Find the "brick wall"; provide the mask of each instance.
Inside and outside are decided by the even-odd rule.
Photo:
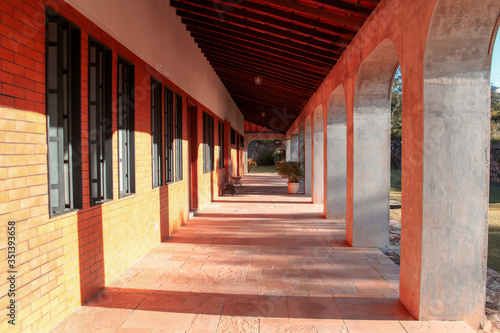
[[[45,102],[45,0],[0,0],[0,236],[0,320],[0,331],[8,329],[13,332],[48,331],[78,307],[178,228],[188,219],[189,210],[188,191],[189,176],[186,103],[189,95],[162,76],[75,10],[62,1],[47,1],[52,8],[81,29],[82,81],[82,141],[83,209],[50,218],[48,204],[46,115]],[[90,35],[113,51],[113,200],[94,207],[90,207],[89,188],[88,133],[88,45]],[[150,75],[183,96],[184,109],[183,120],[183,158],[184,180],[152,189]],[[135,66],[136,99],[135,108],[135,130],[136,194],[119,199],[118,179],[116,82],[118,55],[123,56]],[[9,326],[4,312],[9,300],[5,294],[7,290],[6,232],[8,220],[16,221],[17,237],[16,326]],[[198,168],[200,208],[211,200],[210,183],[213,194],[225,170],[217,168],[218,151],[216,146],[216,172],[203,174],[202,151],[200,144]],[[201,140],[201,110],[204,106],[199,106],[198,119],[199,136]],[[229,131],[225,137],[229,144]]]
[[[225,158],[226,158],[225,167],[219,169],[219,154],[220,144],[218,140],[219,135],[218,126],[219,121],[225,122],[212,112],[202,109],[214,118],[214,171],[206,173],[203,172],[203,148],[202,144],[203,133],[202,128],[199,134],[200,142],[199,151],[199,155],[201,159],[201,163],[198,163],[198,189],[199,207],[202,208],[209,204],[213,200],[220,196],[221,183],[226,179],[226,172],[228,163],[227,159],[229,158],[226,149]],[[228,147],[230,140],[229,136],[230,132],[227,129],[229,125],[225,124],[226,131],[224,136],[225,142],[225,147]],[[202,113],[199,112],[199,124],[202,124]]]

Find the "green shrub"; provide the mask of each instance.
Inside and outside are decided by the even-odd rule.
[[[251,159],[248,159],[248,168],[249,172],[254,170],[255,168],[256,170],[257,164],[257,163]]]
[[[263,151],[257,158],[257,164],[261,166],[272,165],[274,164],[273,156],[273,152],[271,151]]]
[[[277,165],[279,162],[284,160],[285,158],[285,152],[282,150],[278,150],[278,149],[273,152],[272,156],[274,164]]]

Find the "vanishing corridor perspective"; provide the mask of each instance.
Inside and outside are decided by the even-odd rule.
[[[353,248],[345,242],[345,221],[324,219],[321,205],[311,203],[308,197],[287,194],[286,181],[274,174],[252,174],[244,177],[242,187],[237,188],[237,196],[227,196],[216,200],[190,221],[107,286],[102,291],[55,328],[52,332],[81,332],[102,329],[110,331],[131,329],[136,330],[174,332],[360,332],[398,332],[434,330],[438,332],[475,332],[463,322],[418,322],[398,300],[398,266],[376,248]]]
[[[500,22],[499,0],[242,0],[0,0],[0,332],[30,332],[107,330],[234,331],[234,327],[246,327],[250,332],[296,329],[301,325],[312,331],[424,331],[428,328],[456,331],[481,330],[484,324],[489,182],[491,53]],[[400,268],[383,255],[389,246],[391,85],[398,66],[402,76],[402,216]],[[257,176],[248,173],[247,146],[253,140],[282,140],[286,147],[286,160],[304,166],[299,195],[286,194],[286,181],[273,175]],[[234,195],[226,193],[243,178]]]

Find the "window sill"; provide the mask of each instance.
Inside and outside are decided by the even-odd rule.
[[[50,214],[50,218],[54,218],[67,214],[74,212],[77,212],[82,209],[80,208],[76,208],[72,209],[66,209],[62,211],[58,212],[51,212]]]
[[[124,193],[126,194],[121,194],[119,197],[119,199],[123,199],[131,197],[134,197],[136,193]]]
[[[111,202],[114,200],[112,199],[105,199],[107,200],[99,201],[97,202],[92,205],[91,206],[91,207],[95,207],[106,203]]]

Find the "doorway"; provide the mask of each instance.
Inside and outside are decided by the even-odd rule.
[[[188,110],[187,114],[188,120],[187,132],[189,140],[188,148],[189,164],[189,199],[190,211],[196,211],[198,208],[198,145],[199,147],[198,138],[198,108],[197,104],[190,100],[188,100]]]
[[[237,167],[237,171],[236,173],[237,177],[240,177],[240,142],[241,139],[239,135],[237,135],[236,138],[236,153]]]

